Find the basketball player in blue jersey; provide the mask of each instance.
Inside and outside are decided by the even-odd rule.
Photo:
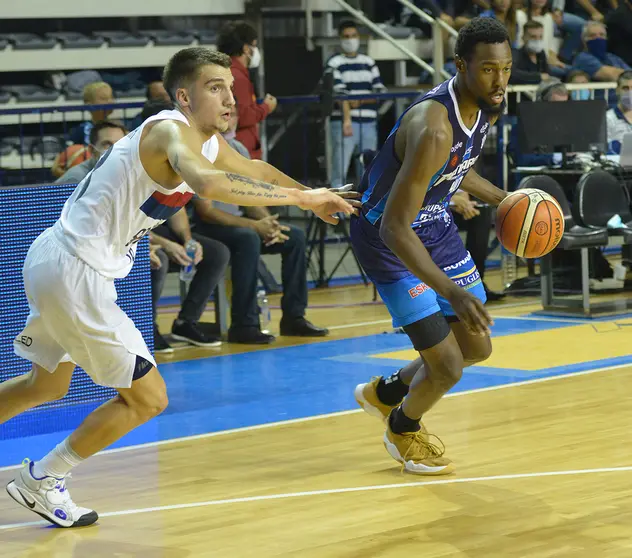
[[[387,421],[384,443],[389,454],[411,473],[433,475],[447,474],[454,470],[454,464],[443,455],[443,449],[432,443],[420,420],[461,377],[464,367],[486,360],[491,352],[490,331],[491,319],[484,306],[485,293],[479,273],[461,240],[448,207],[452,195],[460,188],[487,203],[498,205],[507,194],[478,175],[472,168],[480,155],[487,135],[505,106],[504,96],[511,71],[512,57],[508,34],[504,26],[492,18],[475,18],[460,30],[456,46],[457,76],[439,85],[413,103],[401,116],[381,149],[364,173],[360,189],[363,194],[360,216],[351,220],[351,239],[356,254],[366,272],[375,284],[392,317],[394,327],[403,327],[421,357],[388,378],[379,377],[356,387],[355,397],[364,410]]]

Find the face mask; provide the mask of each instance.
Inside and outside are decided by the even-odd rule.
[[[252,53],[250,58],[249,67],[249,68],[254,69],[258,68],[260,64],[261,60],[261,55],[259,50],[258,47],[249,47],[252,49]]]
[[[571,96],[572,100],[579,101],[585,101],[590,99],[590,92],[591,91],[583,89],[585,90],[575,90],[571,92]]]
[[[359,38],[351,38],[347,39],[341,39],[341,46],[343,51],[348,54],[352,54],[357,52],[359,50],[360,42]]]
[[[629,91],[621,93],[620,99],[620,103],[624,110],[627,111],[632,110],[632,91]]]
[[[589,40],[586,44],[589,52],[600,60],[604,59],[607,52],[607,40],[603,38],[594,38],[596,39]]]
[[[526,42],[526,46],[527,50],[533,53],[539,53],[543,51],[544,49],[544,41],[541,39],[537,40],[529,40]]]
[[[235,138],[236,136],[236,131],[234,130],[230,131],[230,130],[225,132],[221,135],[227,140],[231,140]]]

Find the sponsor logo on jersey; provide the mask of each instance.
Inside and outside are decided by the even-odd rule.
[[[467,149],[464,155],[464,158],[471,154],[473,147],[471,144]]]
[[[468,252],[468,255],[457,263],[444,267],[443,269],[445,272],[458,269],[467,263],[471,260],[471,256]]]
[[[480,133],[485,134],[487,131],[489,127],[489,123],[487,121],[480,129]]]
[[[445,181],[450,181],[456,178],[461,174],[465,174],[476,162],[479,156],[462,161],[457,168],[449,173],[441,175],[441,176],[433,186],[434,187]]]
[[[463,144],[462,142],[458,142],[458,143],[454,145],[451,149],[451,153],[454,153],[463,146]]]
[[[474,268],[473,272],[463,277],[453,278],[453,282],[457,285],[463,288],[467,288],[478,282],[480,279],[480,274],[478,270]]]
[[[422,294],[426,291],[430,289],[430,287],[424,283],[419,283],[419,284],[412,288],[408,290],[409,295],[413,298],[413,299]]]

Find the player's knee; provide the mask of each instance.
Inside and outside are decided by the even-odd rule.
[[[145,394],[143,399],[132,404],[136,413],[142,422],[145,422],[161,414],[168,406],[169,402],[166,390],[157,390],[154,392]]]
[[[464,352],[465,366],[470,366],[485,361],[491,356],[492,348],[491,339],[486,338],[474,346],[468,347]]]
[[[69,386],[65,384],[60,384],[53,382],[45,382],[40,379],[32,372],[26,376],[32,399],[40,404],[60,400],[66,396]]]
[[[444,355],[434,363],[430,367],[429,379],[439,387],[443,391],[447,391],[460,381],[463,372],[464,364],[463,356],[460,351],[456,350],[446,351]]]

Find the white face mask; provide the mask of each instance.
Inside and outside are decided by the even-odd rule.
[[[533,53],[539,53],[543,51],[544,49],[544,41],[541,39],[537,40],[528,40],[526,43],[526,49]]]
[[[250,68],[254,69],[259,67],[261,60],[261,55],[259,50],[258,47],[249,47],[252,49],[252,53],[249,64],[249,68]]]
[[[346,39],[341,39],[341,46],[343,51],[348,54],[352,54],[357,52],[359,50],[360,42],[359,38],[350,38]]]

